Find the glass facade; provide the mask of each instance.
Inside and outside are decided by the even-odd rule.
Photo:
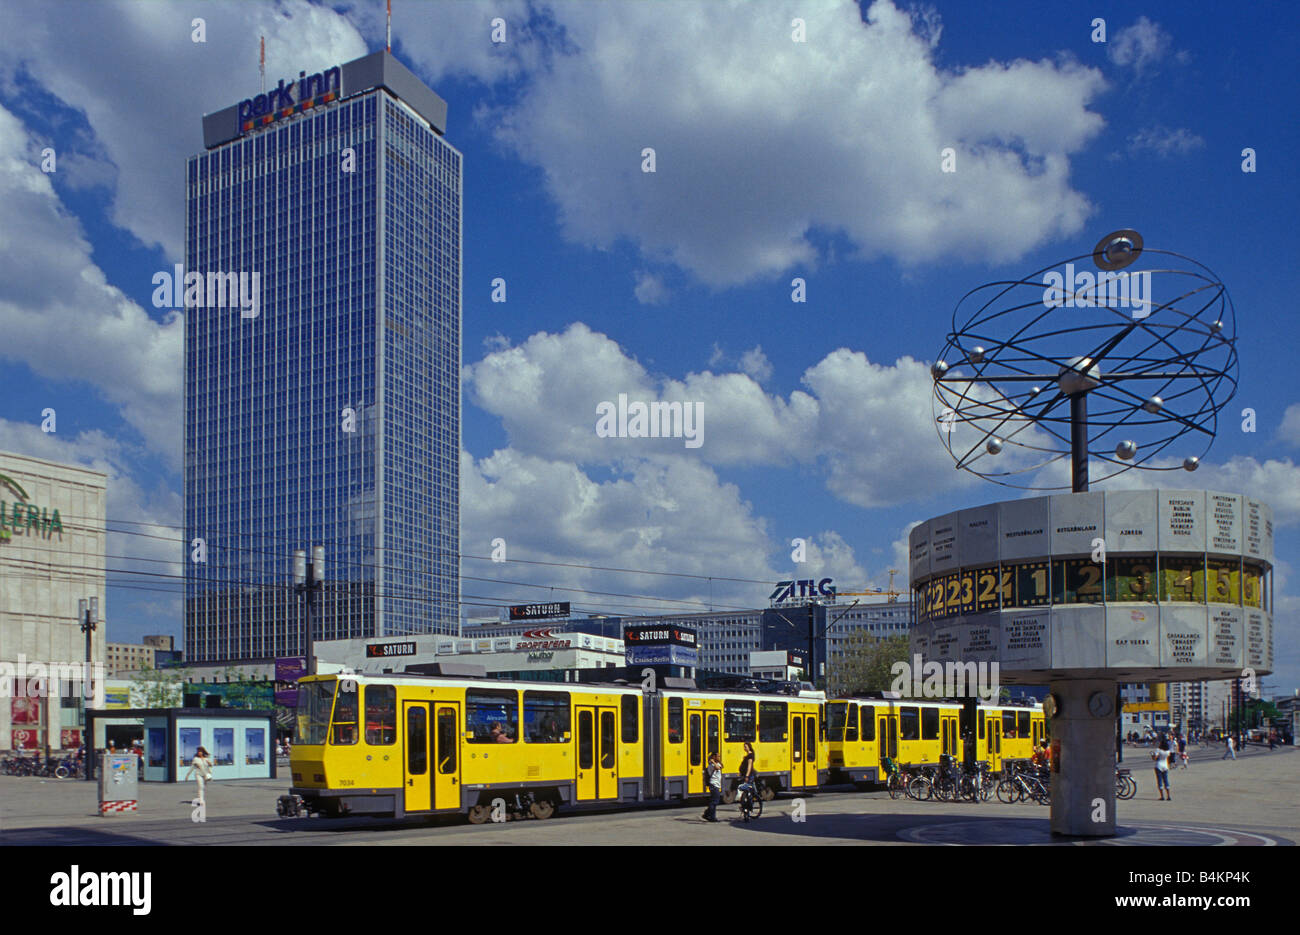
[[[194,662],[258,659],[305,653],[305,609],[292,584],[292,552],[324,545],[326,579],[314,607],[316,640],[455,632],[458,612],[462,155],[387,90],[381,88],[328,105],[197,155],[187,165],[186,272],[260,273],[259,316],[245,319],[237,307],[186,307],[186,659]],[[192,561],[200,538],[207,560]]]

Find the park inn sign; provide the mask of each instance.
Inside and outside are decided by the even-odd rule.
[[[6,490],[19,499],[11,503],[0,499],[0,541],[10,540],[14,533],[30,535],[32,530],[46,538],[55,533],[62,534],[63,530],[60,513],[56,507],[51,514],[48,507],[38,507],[28,501],[28,494],[18,482],[6,475],[0,474],[0,498],[6,496]]]

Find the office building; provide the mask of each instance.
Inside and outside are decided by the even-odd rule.
[[[33,751],[72,749],[79,744],[84,723],[84,694],[88,682],[102,677],[106,623],[106,475],[101,472],[0,451],[0,679],[7,680],[0,701],[0,750]],[[92,636],[90,672],[86,670],[86,644],[79,615],[79,600],[98,599],[98,625]]]
[[[444,138],[447,105],[388,52],[379,53],[289,81],[203,118],[205,151],[188,162],[184,276],[198,279],[195,301],[185,306],[186,661],[198,663],[261,661],[306,653],[303,599],[292,587],[292,551],[325,547],[324,584],[315,598],[313,633],[318,641],[456,632],[458,616],[462,156]]]

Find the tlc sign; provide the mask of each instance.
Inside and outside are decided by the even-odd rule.
[[[297,81],[290,80],[288,84],[281,78],[277,87],[268,92],[240,102],[238,106],[238,120],[241,131],[246,132],[255,128],[312,108],[318,103],[329,103],[341,95],[341,68],[336,66],[323,72],[308,75],[302,70]]]
[[[817,581],[812,579],[781,581],[777,583],[775,588],[769,598],[772,602],[777,603],[797,597],[809,598],[819,596],[835,599],[836,591],[832,584],[833,579],[828,577]]]

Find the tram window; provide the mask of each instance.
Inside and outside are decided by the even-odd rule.
[[[845,728],[844,737],[845,741],[856,742],[858,738],[858,713],[856,705],[850,704],[847,707],[847,718]],[[823,728],[826,729],[825,716],[823,713]]]
[[[920,740],[920,720],[919,709],[914,706],[900,708],[900,740]]]
[[[683,699],[679,697],[668,698],[668,715],[667,719],[668,733],[668,739],[670,743],[680,743],[684,740],[683,723]]]
[[[1004,737],[1014,738],[1017,736],[1016,731],[1016,712],[1012,711],[1004,711],[1002,714],[1002,732]]]
[[[583,710],[579,712],[578,747],[579,769],[591,769],[594,761],[593,754],[593,735],[592,712]]]
[[[873,741],[876,739],[875,730],[875,722],[873,709],[867,705],[863,705],[860,712],[861,732],[861,740],[865,742]]]
[[[695,766],[700,765],[702,761],[701,752],[702,747],[701,724],[701,717],[692,717],[690,723],[690,747],[689,751],[690,765]]]
[[[754,742],[756,738],[755,731],[755,703],[747,701],[726,701],[724,705],[725,733],[726,742]]]
[[[337,683],[336,679],[304,684],[299,691],[299,704],[297,710],[295,743],[302,745],[317,745],[325,743],[328,731],[331,710]]]
[[[815,715],[808,717],[807,724],[807,729],[805,733],[805,763],[814,764],[817,762],[816,752],[817,732],[817,719]]]
[[[632,695],[623,695],[621,702],[622,727],[621,738],[623,743],[637,743],[639,724],[638,717],[638,696]]]
[[[845,728],[847,719],[846,710],[847,705],[842,702],[828,704],[826,719],[828,737],[831,742],[844,741]]]
[[[803,718],[797,714],[793,719],[792,734],[792,742],[791,747],[793,760],[799,763],[802,753],[802,736]]]
[[[777,702],[761,701],[759,705],[759,741],[764,743],[771,742],[784,742],[787,738],[787,704],[783,702]]]
[[[545,692],[525,691],[523,695],[525,740],[529,743],[564,743],[571,727],[570,696],[565,692]]]
[[[600,716],[600,760],[602,769],[613,769],[615,764],[615,714],[611,711],[603,711]]]
[[[410,707],[407,712],[407,724],[408,772],[414,775],[423,775],[427,768],[427,708],[420,705]]]
[[[1030,736],[1030,711],[1017,711],[1016,718],[1017,723],[1016,728],[1016,736],[1020,738],[1026,738]]]
[[[518,691],[471,689],[466,692],[466,726],[471,735],[467,740],[471,743],[499,743],[514,742],[518,736]]]
[[[921,710],[921,738],[927,740],[934,740],[939,738],[940,714],[938,708],[925,708]]]
[[[978,739],[984,739],[985,735],[985,711],[978,711]]]
[[[390,745],[395,742],[397,718],[396,707],[396,687],[391,685],[369,685],[364,688],[366,720],[365,737],[366,743],[372,745]]]
[[[457,735],[456,712],[450,708],[442,708],[438,710],[437,721],[437,754],[439,758],[438,769],[439,774],[452,774],[456,772],[457,766]]]
[[[354,684],[351,691],[339,690],[333,714],[332,729],[330,741],[332,745],[349,745],[357,743],[357,722],[358,700],[359,693]]]

